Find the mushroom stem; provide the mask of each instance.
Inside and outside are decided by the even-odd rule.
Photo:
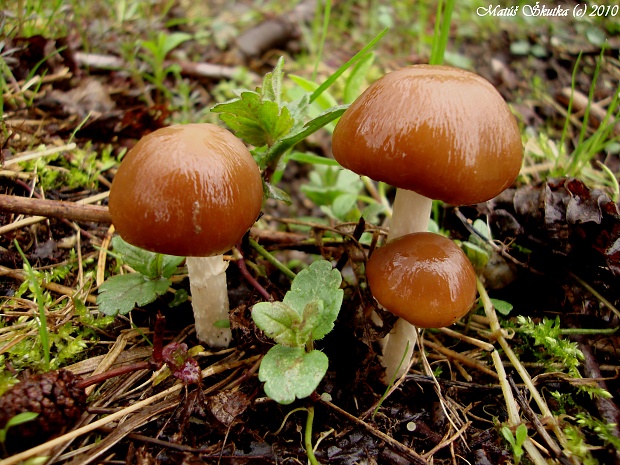
[[[388,241],[411,233],[427,231],[432,205],[432,200],[413,191],[402,189],[397,189],[392,208],[392,215],[388,237]],[[408,366],[417,342],[417,335],[416,328],[404,319],[399,318],[390,332],[381,340],[382,352],[381,360],[386,372],[385,372],[384,382],[399,378],[403,375]]]
[[[208,257],[188,257],[186,261],[190,285],[195,322],[195,328],[198,339],[213,347],[227,347],[232,338],[231,330],[227,327],[221,328],[216,322],[229,320],[229,305],[225,272],[228,266],[228,262],[224,260],[222,255]]]
[[[392,208],[392,217],[390,221],[390,225],[388,237],[388,241],[411,233],[427,231],[432,207],[432,200],[413,191],[402,189],[397,189]]]

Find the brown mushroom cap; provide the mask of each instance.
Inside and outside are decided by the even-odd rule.
[[[456,205],[479,203],[494,197],[513,183],[521,167],[523,152],[520,134],[515,118],[499,93],[488,81],[473,73],[452,67],[435,65],[414,65],[389,73],[373,83],[345,112],[337,124],[333,134],[333,155],[341,165],[357,173],[402,189],[412,190],[431,199],[438,199]]]
[[[375,250],[368,262],[366,270],[369,287],[373,295],[381,305],[391,312],[415,326],[426,328],[444,327],[450,325],[466,314],[472,307],[476,298],[476,276],[473,267],[461,249],[451,240],[438,234],[427,232],[420,232],[402,236]]]
[[[162,128],[142,138],[125,156],[114,178],[109,199],[109,207],[114,226],[123,239],[136,246],[156,252],[182,256],[208,256],[222,254],[234,246],[257,219],[262,205],[263,190],[259,169],[245,145],[230,132],[213,124],[185,124]]]

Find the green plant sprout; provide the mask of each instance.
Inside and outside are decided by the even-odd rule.
[[[511,446],[513,451],[514,461],[515,465],[519,465],[520,461],[524,454],[523,445],[528,436],[527,428],[524,423],[520,423],[516,429],[514,435],[509,427],[503,426],[500,430],[504,438],[509,442]]]
[[[328,366],[328,358],[324,353],[313,348],[313,342],[321,339],[332,330],[343,300],[343,290],[339,288],[343,277],[325,260],[318,260],[297,274],[282,302],[261,302],[254,305],[252,311],[252,317],[256,325],[276,343],[263,358],[259,370],[259,380],[265,383],[264,388],[267,396],[281,404],[290,404],[297,398],[305,398],[312,394],[326,373]]]
[[[167,55],[178,46],[192,38],[191,34],[180,32],[168,33],[160,31],[153,39],[142,41],[141,46],[144,51],[139,57],[150,66],[151,74],[145,74],[144,77],[155,86],[157,90],[170,99],[172,95],[165,81],[169,74],[179,75],[180,69],[177,64],[167,65],[165,62]]]
[[[526,146],[529,155],[535,158],[546,159],[550,164],[548,177],[577,177],[594,181],[607,187],[611,190],[611,197],[616,202],[620,197],[620,188],[617,177],[619,173],[614,173],[604,164],[597,162],[600,171],[594,169],[593,161],[599,153],[618,153],[620,149],[620,138],[615,132],[615,127],[620,121],[620,90],[616,90],[607,106],[604,116],[598,125],[588,136],[587,129],[591,127],[590,122],[591,110],[599,75],[605,56],[606,48],[602,46],[601,53],[596,61],[592,77],[586,105],[581,122],[581,127],[574,148],[571,152],[567,152],[567,141],[570,137],[569,129],[571,124],[577,78],[582,58],[580,53],[573,68],[567,113],[559,141],[555,141],[544,133],[536,134]]]
[[[34,412],[22,412],[10,418],[3,428],[0,429],[0,444],[2,444],[3,451],[5,456],[7,455],[6,444],[6,439],[8,432],[8,430],[12,427],[34,420],[39,414]]]
[[[261,86],[254,91],[241,91],[238,97],[229,101],[215,105],[211,111],[220,114],[220,119],[241,139],[248,144],[254,146],[252,153],[259,166],[264,172],[264,180],[277,182],[278,176],[271,177],[283,168],[280,164],[282,156],[297,144],[342,115],[346,109],[347,105],[334,106],[306,122],[310,105],[322,95],[347,69],[367,54],[388,30],[384,30],[312,92],[305,93],[297,100],[290,102],[284,100],[283,79],[283,58],[279,59],[273,71],[265,75]],[[289,196],[266,182],[266,194],[270,197],[286,201]]]
[[[100,312],[106,315],[127,314],[136,306],[140,307],[149,304],[165,293],[171,284],[170,277],[177,272],[180,264],[184,261],[185,257],[174,256],[159,254],[147,251],[129,244],[116,235],[112,240],[112,247],[118,257],[134,269],[137,273],[122,274],[116,275],[106,280],[99,288],[99,293],[97,297],[97,302]]]

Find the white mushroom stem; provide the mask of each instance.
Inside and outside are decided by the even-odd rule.
[[[397,189],[393,205],[388,237],[388,241],[410,233],[427,231],[432,207],[432,200],[409,190]],[[387,384],[393,379],[397,379],[402,376],[409,365],[417,340],[417,333],[416,328],[405,320],[399,318],[389,334],[385,336],[381,342],[383,352],[381,360],[386,371],[384,380]]]
[[[198,339],[213,347],[227,347],[232,339],[231,329],[227,327],[221,327],[217,322],[229,322],[229,305],[227,288],[226,273],[228,262],[224,260],[222,255],[208,257],[190,257],[186,258],[195,322],[195,328]]]

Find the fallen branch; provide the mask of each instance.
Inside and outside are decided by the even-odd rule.
[[[1,194],[0,195],[0,211],[4,212],[72,220],[73,221],[92,222],[110,224],[111,218],[107,207],[95,205],[88,205],[83,203],[58,201],[42,199],[37,199]]]

